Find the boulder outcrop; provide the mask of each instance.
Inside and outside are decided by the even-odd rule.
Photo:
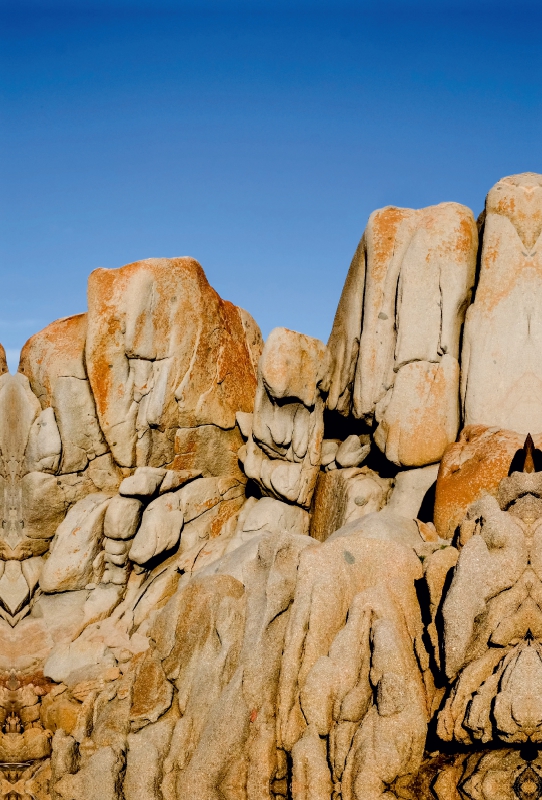
[[[528,173],[502,179],[489,192],[486,203],[479,279],[477,284],[475,301],[469,309],[466,322],[462,359],[462,395],[465,423],[495,426],[525,434],[542,430],[542,409],[540,398],[542,379],[539,356],[541,341],[542,256],[537,245],[542,231],[542,179],[540,175]]]
[[[387,207],[372,214],[351,266],[338,308],[328,347],[333,361],[328,407],[372,424],[376,420],[375,442],[391,461],[401,466],[421,466],[439,461],[447,445],[455,439],[459,425],[458,391],[459,381],[459,348],[462,326],[473,287],[478,243],[476,225],[471,211],[453,202],[418,210]]]
[[[542,229],[542,176],[527,174],[503,179],[491,190],[477,226],[470,210],[453,202],[418,210],[388,207],[373,213],[351,264],[328,344],[287,328],[275,328],[264,342],[250,314],[220,298],[209,285],[199,264],[191,258],[152,259],[90,274],[87,313],[58,320],[31,338],[22,350],[19,372],[11,376],[0,347],[0,794],[7,800],[343,800],[536,800],[542,796],[542,431],[542,349],[537,341],[541,308],[537,246]]]

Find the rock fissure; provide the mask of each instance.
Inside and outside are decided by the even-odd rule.
[[[54,322],[24,345],[18,374],[10,375],[0,349],[0,796],[10,800],[390,800],[533,800],[542,797],[542,418],[542,273],[536,250],[542,226],[542,176],[528,173],[503,179],[489,192],[481,226],[466,207],[451,202],[413,211],[389,206],[372,214],[350,266],[328,344],[289,329],[275,328],[264,343],[252,316],[218,296],[193,258],[151,259],[91,274],[87,313]]]

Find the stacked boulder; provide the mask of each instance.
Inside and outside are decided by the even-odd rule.
[[[414,211],[390,206],[373,213],[350,266],[328,344],[286,328],[275,328],[264,342],[251,315],[219,297],[191,258],[151,259],[90,275],[87,313],[55,321],[24,345],[18,374],[10,375],[0,348],[0,747],[0,796],[56,800],[283,800],[357,800],[418,797],[447,800],[534,796],[542,762],[528,747],[542,741],[542,412],[538,241],[542,230],[542,177],[530,173],[503,179],[490,192],[477,224],[470,210],[453,202]]]

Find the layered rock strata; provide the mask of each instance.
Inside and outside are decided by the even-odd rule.
[[[435,800],[534,800],[542,795],[542,485],[542,405],[537,244],[542,228],[542,177],[531,173],[502,179],[491,191],[477,225],[470,210],[453,202],[418,210],[389,207],[373,213],[349,269],[328,345],[300,333],[277,327],[264,342],[251,315],[219,297],[192,258],[152,259],[90,275],[87,313],[55,321],[24,345],[18,374],[10,375],[0,348],[0,796],[14,800],[356,800],[428,798]]]

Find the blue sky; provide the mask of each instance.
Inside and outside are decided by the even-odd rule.
[[[115,267],[149,256],[196,256],[219,294],[250,310],[266,334],[278,324],[327,340],[348,264],[371,211],[388,203],[417,207],[448,200],[466,203],[478,214],[490,185],[504,175],[527,170],[542,172],[541,54],[542,6],[521,1],[365,2],[270,0],[175,2],[117,0],[60,2],[0,0],[0,338],[14,363],[18,349],[30,335],[54,319],[85,310],[86,277],[96,266]]]

